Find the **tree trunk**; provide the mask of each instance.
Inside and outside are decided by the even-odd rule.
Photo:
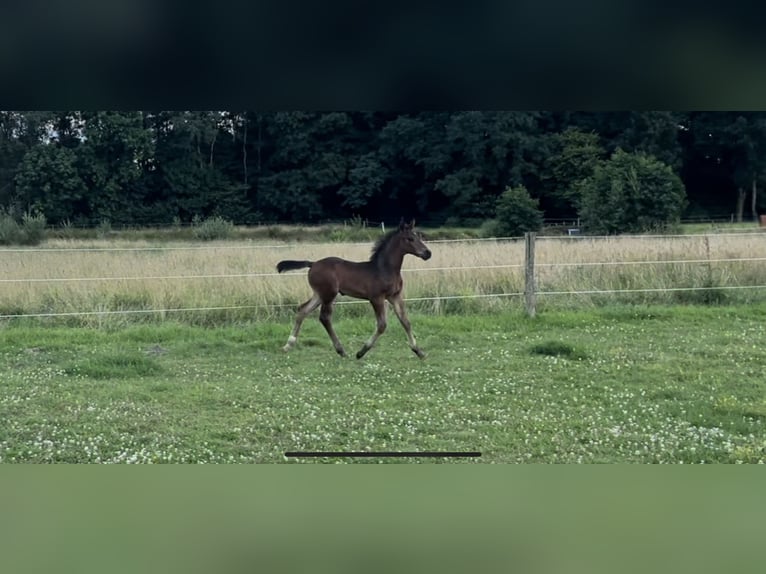
[[[247,186],[248,184],[247,155],[247,151],[246,147],[247,139],[247,112],[244,113],[243,120],[243,145],[242,143],[243,156],[244,185]]]
[[[743,220],[743,215],[744,207],[746,196],[746,191],[741,188],[738,188],[738,193],[736,209],[736,219],[740,224]]]
[[[214,159],[214,148],[216,141],[218,133],[217,127],[216,130],[211,141],[210,148],[210,153],[209,164],[212,168],[213,165]]]
[[[257,148],[258,154],[258,173],[260,176],[261,170],[261,158],[262,136],[262,117],[258,114],[258,144]]]
[[[751,212],[753,219],[753,221],[758,222],[757,203],[757,184],[755,176],[752,181],[752,187],[751,208]]]

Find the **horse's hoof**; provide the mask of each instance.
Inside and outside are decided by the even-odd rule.
[[[412,349],[415,354],[421,359],[425,359],[427,355],[422,351],[419,349]]]
[[[365,345],[357,352],[356,357],[358,359],[362,358],[371,348],[371,347]]]
[[[348,356],[344,349],[339,349],[341,350],[336,349],[336,351],[340,357],[345,358],[349,357]]]
[[[290,346],[288,345],[286,345],[282,347],[282,351],[285,353],[289,352],[290,350]]]

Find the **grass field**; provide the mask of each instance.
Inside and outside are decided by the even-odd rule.
[[[512,463],[518,462],[763,463],[766,456],[765,304],[710,307],[617,306],[542,314],[532,321],[513,311],[486,314],[429,316],[413,311],[414,332],[429,358],[421,362],[408,350],[403,330],[393,322],[377,346],[361,361],[337,358],[317,319],[307,321],[297,347],[288,356],[279,351],[290,330],[290,319],[212,328],[171,322],[103,327],[44,327],[30,321],[0,328],[0,462],[218,463],[282,462],[287,450],[480,450],[479,460],[459,459],[455,462]],[[372,316],[354,317],[339,312],[335,327],[349,350],[358,348],[373,329]]]
[[[377,229],[356,230],[370,235],[361,242],[295,242],[289,236],[202,242],[117,237],[49,240],[37,248],[0,248],[0,315],[72,313],[66,316],[0,319],[0,462],[281,462],[287,450],[481,450],[483,462],[763,462],[766,455],[766,379],[762,369],[766,286],[766,233],[591,238],[541,237],[537,242],[538,317],[531,321],[522,315],[523,240],[432,240],[430,261],[405,258],[406,296],[417,339],[430,357],[422,363],[409,350],[399,324],[390,316],[389,330],[363,361],[338,359],[315,316],[306,323],[297,348],[287,356],[280,351],[290,330],[295,306],[309,297],[304,271],[276,276],[273,266],[281,259],[315,259],[330,255],[366,260]],[[335,315],[336,329],[349,352],[355,352],[374,329],[369,305],[345,299]]]

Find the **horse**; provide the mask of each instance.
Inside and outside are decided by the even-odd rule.
[[[328,257],[315,261],[282,260],[276,265],[279,273],[308,267],[308,281],[313,293],[310,299],[299,306],[294,326],[283,351],[287,352],[295,345],[303,320],[321,304],[319,320],[327,332],[337,353],[342,357],[347,356],[343,346],[335,333],[331,320],[335,299],[339,294],[369,301],[374,309],[377,323],[375,332],[357,353],[355,358],[360,359],[370,350],[386,329],[386,300],[390,303],[407,335],[410,348],[419,358],[424,359],[426,355],[418,346],[412,332],[411,324],[407,316],[402,296],[403,282],[401,271],[404,256],[409,253],[426,261],[433,255],[425,244],[422,234],[414,229],[415,221],[405,223],[403,218],[398,227],[382,236],[374,243],[370,259],[364,262],[349,261],[336,257]]]

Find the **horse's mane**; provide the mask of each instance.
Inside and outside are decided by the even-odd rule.
[[[394,236],[395,236],[399,233],[399,229],[395,229],[376,239],[371,252],[370,262],[377,263],[387,248]]]

